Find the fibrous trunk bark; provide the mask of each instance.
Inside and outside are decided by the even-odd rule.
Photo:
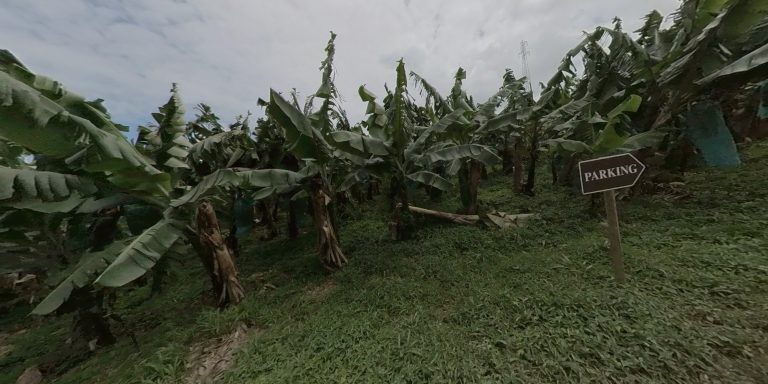
[[[463,213],[469,215],[475,215],[478,211],[478,204],[477,197],[478,189],[482,174],[482,164],[475,160],[469,160],[469,173],[467,183],[468,181],[467,190],[467,200],[464,208]]]
[[[318,233],[318,252],[321,263],[327,270],[334,270],[346,264],[347,260],[341,249],[336,229],[332,221],[328,207],[331,202],[331,198],[325,189],[321,179],[315,179],[310,182],[310,196],[313,213],[313,220]]]
[[[239,280],[238,273],[232,256],[232,252],[227,245],[221,233],[217,217],[213,207],[208,201],[203,201],[198,205],[197,216],[197,250],[210,275],[214,289],[220,307],[238,303],[244,298],[244,290]]]
[[[276,225],[275,218],[275,208],[277,204],[270,198],[260,201],[260,207],[262,215],[261,223],[266,226],[267,231],[262,238],[262,240],[269,240],[273,239],[278,236],[278,229]]]

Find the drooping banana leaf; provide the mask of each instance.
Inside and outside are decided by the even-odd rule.
[[[517,112],[510,112],[493,117],[489,119],[474,132],[474,136],[480,136],[497,130],[508,126],[512,124],[517,118]]]
[[[78,166],[89,172],[104,172],[110,174],[110,180],[126,181],[127,177],[120,174],[128,172],[146,177],[164,175],[152,165],[152,161],[140,153],[127,140],[102,110],[101,102],[87,102],[81,97],[65,90],[58,82],[36,75],[17,65],[0,66],[0,137],[35,152],[58,159],[66,159],[68,163]],[[153,187],[157,190],[167,189],[169,181],[168,177],[157,177],[152,185],[143,184],[144,188]],[[134,188],[130,185],[121,183],[121,187]]]
[[[715,18],[697,35],[687,43],[680,57],[669,65],[660,73],[658,81],[662,86],[666,86],[674,84],[687,73],[698,67],[706,73],[710,73],[714,71],[706,69],[715,69],[722,64],[716,63],[718,59],[712,49],[711,44],[716,38],[722,22],[725,18],[732,7],[729,7],[724,10]],[[708,68],[702,68],[706,63]]]
[[[449,181],[442,177],[432,172],[426,171],[419,171],[407,175],[408,179],[418,182],[431,187],[437,188],[443,191],[447,191],[451,189],[452,185]]]
[[[409,74],[416,84],[420,86],[432,101],[435,107],[436,112],[440,113],[441,112],[448,113],[452,111],[449,105],[443,97],[436,88],[429,83],[422,77],[411,70],[410,74]]]
[[[46,315],[52,313],[68,300],[72,292],[77,288],[82,288],[92,283],[95,277],[107,268],[115,259],[121,250],[130,243],[130,240],[121,240],[111,244],[101,251],[84,254],[81,258],[80,262],[72,269],[68,276],[33,309],[32,314],[41,315]]]
[[[732,135],[725,122],[721,107],[718,102],[707,100],[693,104],[686,114],[686,132],[687,136],[698,150],[707,165],[715,167],[728,167],[741,165],[741,161]]]
[[[388,155],[392,150],[386,143],[378,139],[351,131],[335,131],[330,133],[329,142],[334,146],[340,149],[357,155],[366,157],[372,155]]]
[[[611,110],[607,115],[607,122],[604,128],[598,134],[592,147],[593,153],[602,154],[612,152],[623,145],[625,141],[630,135],[620,132],[616,130],[617,125],[624,119],[626,119],[625,113],[637,112],[642,102],[642,97],[633,94]]]
[[[323,162],[331,158],[328,149],[329,145],[323,137],[321,133],[314,128],[308,118],[295,106],[283,98],[280,94],[273,90],[270,90],[270,103],[267,112],[277,123],[284,131],[288,146],[288,150],[300,159],[311,158]]]
[[[29,169],[17,169],[0,166],[0,201],[18,197],[23,199],[38,198],[43,201],[61,201],[78,192],[83,197],[94,193],[98,190],[94,183],[89,179],[73,175]]]
[[[766,44],[717,71],[701,79],[696,81],[696,84],[704,86],[727,82],[737,80],[741,83],[754,79],[761,79],[768,76],[768,44]]]
[[[195,202],[219,188],[229,188],[238,187],[242,189],[272,188],[275,187],[291,187],[300,185],[301,181],[305,176],[299,173],[287,170],[275,169],[236,171],[231,169],[221,169],[205,177],[193,188],[177,199],[173,200],[170,204],[171,207],[178,207],[182,205]]]
[[[732,49],[736,49],[741,42],[740,39],[745,36],[749,36],[753,32],[753,28],[768,20],[768,1],[762,0],[741,0],[739,1],[730,1],[729,4],[732,8],[722,23],[723,24],[719,32],[719,37],[724,43],[724,44]],[[763,39],[768,38],[764,34]]]
[[[428,162],[449,161],[462,158],[471,158],[480,162],[487,166],[495,164],[501,160],[494,150],[486,146],[477,144],[465,144],[461,145],[455,145],[432,151],[424,154],[424,157],[430,161]]]
[[[641,149],[655,146],[661,142],[667,134],[666,132],[654,130],[633,135],[627,138],[622,145],[615,150],[616,153],[626,153],[635,151]]]
[[[420,154],[424,149],[427,143],[427,140],[433,135],[443,133],[452,125],[459,122],[469,123],[463,117],[464,110],[458,109],[444,116],[431,126],[425,129],[416,140],[410,143],[405,150],[405,155],[407,159],[416,154]]]
[[[343,192],[355,185],[366,181],[370,179],[370,172],[366,169],[362,168],[349,173],[343,179],[343,180],[337,189],[338,192]]]
[[[581,141],[567,139],[561,138],[546,140],[545,143],[549,145],[551,149],[556,150],[560,150],[571,153],[591,153],[592,149],[589,145]]]
[[[236,157],[236,151],[250,148],[252,144],[245,131],[241,130],[231,130],[212,135],[197,142],[189,149],[189,160],[194,162],[211,161],[218,161],[222,160],[229,162],[231,158]]]
[[[163,219],[146,230],[117,252],[116,256],[105,270],[99,276],[93,283],[109,287],[118,287],[127,284],[143,275],[155,265],[177,241],[183,238],[183,223],[177,220]]]

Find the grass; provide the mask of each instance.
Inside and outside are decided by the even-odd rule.
[[[483,204],[507,212],[538,212],[542,217],[525,228],[501,231],[424,221],[412,240],[397,243],[387,240],[384,203],[355,208],[355,217],[344,220],[341,239],[351,264],[335,274],[321,271],[314,253],[314,235],[309,232],[296,241],[246,242],[239,263],[248,295],[241,305],[221,312],[211,309],[207,278],[193,259],[171,278],[166,292],[145,303],[147,288],[120,291],[119,309],[127,324],[115,326],[122,335],[119,344],[106,348],[54,380],[58,383],[109,383],[178,382],[186,370],[184,360],[190,346],[230,332],[241,322],[257,328],[220,382],[229,383],[364,383],[479,382],[768,383],[768,142],[747,148],[743,168],[699,171],[685,176],[691,198],[672,202],[660,196],[645,196],[619,204],[629,282],[619,287],[611,279],[603,225],[590,209],[589,198],[577,196],[570,190],[541,185],[535,198],[511,195],[509,179],[496,176],[482,185],[480,199]],[[13,382],[20,372],[65,340],[69,319],[29,319],[18,315],[0,321],[4,330],[34,323],[28,331],[10,339],[15,349],[0,361],[0,383]],[[447,196],[440,202],[417,201],[420,206],[456,210],[456,198]],[[124,334],[127,328],[136,331],[142,350],[136,351]]]

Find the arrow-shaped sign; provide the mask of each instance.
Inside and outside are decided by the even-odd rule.
[[[632,155],[633,154],[623,154],[582,161],[578,165],[582,194],[589,194],[634,186],[645,169],[645,165]]]

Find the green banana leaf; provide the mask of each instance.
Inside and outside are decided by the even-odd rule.
[[[66,159],[68,163],[76,165],[89,172],[105,172],[122,187],[132,188],[131,183],[121,183],[130,177],[121,173],[128,172],[145,177],[164,175],[155,168],[150,160],[137,151],[127,140],[116,126],[110,122],[99,102],[86,102],[79,96],[64,90],[58,82],[36,75],[17,65],[0,66],[0,133],[0,137],[35,152],[58,159]],[[170,177],[156,177],[154,183],[141,185],[144,189],[168,190]]]
[[[121,240],[111,244],[101,251],[83,254],[79,263],[70,271],[67,271],[68,276],[33,309],[32,314],[41,315],[46,315],[52,313],[68,300],[72,292],[77,288],[82,288],[91,284],[94,278],[108,267],[116,258],[121,250],[131,242],[128,240]]]
[[[73,175],[29,169],[17,169],[0,166],[0,200],[11,199],[15,197],[26,198],[38,198],[43,201],[60,201],[76,194],[81,196],[95,193],[99,190],[90,179]]]
[[[453,185],[449,181],[442,177],[432,172],[426,171],[419,171],[407,175],[407,178],[416,182],[432,187],[437,188],[443,191],[447,191],[451,189]]]
[[[230,188],[237,187],[243,189],[270,188],[275,187],[290,187],[300,185],[301,181],[305,176],[299,173],[291,171],[276,169],[237,171],[232,169],[221,169],[205,177],[193,188],[177,199],[171,201],[170,207],[178,207],[190,203],[196,202],[219,188]]]
[[[424,154],[424,157],[430,161],[428,162],[447,161],[463,158],[471,158],[480,162],[487,166],[492,166],[501,160],[494,150],[486,146],[477,144],[465,144],[461,145],[455,145],[435,150]]]
[[[118,287],[127,284],[143,275],[155,265],[177,241],[183,238],[183,223],[177,220],[163,219],[147,229],[120,250],[108,266],[93,283],[108,287]]]

